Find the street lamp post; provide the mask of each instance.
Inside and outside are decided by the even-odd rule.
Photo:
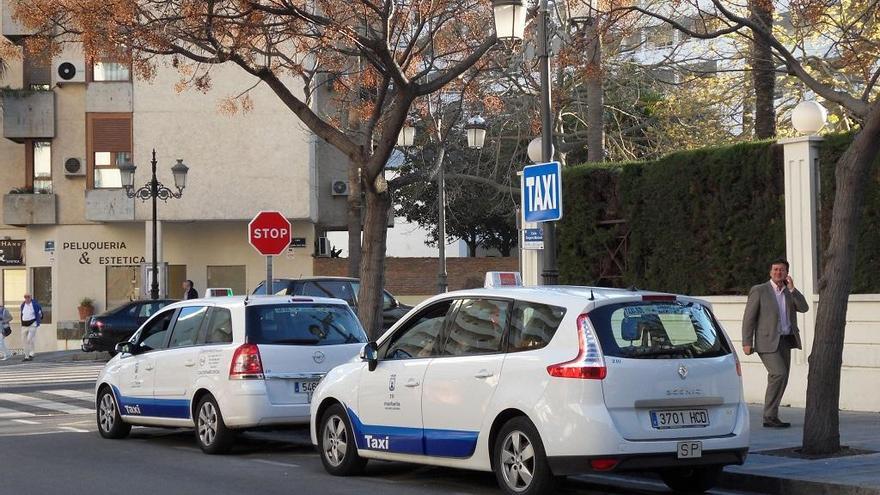
[[[186,184],[186,176],[189,168],[183,163],[182,159],[178,159],[176,164],[171,168],[177,193],[173,191],[158,181],[156,175],[157,162],[155,149],[153,149],[151,162],[152,172],[151,180],[143,186],[134,190],[134,173],[137,167],[129,162],[118,165],[122,184],[128,198],[137,198],[143,201],[152,200],[152,275],[150,295],[153,300],[159,299],[158,269],[157,258],[157,198],[166,202],[171,198],[179,199]]]
[[[540,0],[538,11],[538,53],[541,90],[540,96],[542,129],[541,141],[542,161],[546,163],[552,161],[553,149],[552,143],[553,139],[548,30],[548,0]],[[522,0],[492,0],[496,29],[496,34],[499,39],[517,40],[522,39],[525,21],[525,7]],[[556,239],[555,222],[543,222],[544,241],[542,281],[544,285],[555,285],[558,281],[558,272],[556,254]]]

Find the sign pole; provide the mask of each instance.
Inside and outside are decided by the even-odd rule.
[[[266,289],[266,295],[273,295],[273,273],[272,256],[268,255],[266,258],[266,266],[267,274],[265,287]]]

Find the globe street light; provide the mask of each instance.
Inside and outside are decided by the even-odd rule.
[[[827,117],[827,111],[822,105],[815,101],[802,101],[793,109],[791,119],[793,127],[802,134],[811,135],[818,133],[824,127]]]
[[[538,52],[541,93],[540,99],[541,107],[542,134],[540,143],[541,153],[540,161],[546,163],[552,161],[553,152],[552,143],[553,139],[552,130],[551,100],[548,30],[548,0],[540,0],[538,11]],[[492,0],[496,29],[496,36],[500,39],[522,39],[525,23],[525,14],[521,0]],[[555,222],[543,222],[544,240],[542,281],[544,285],[555,285],[558,280],[558,272],[556,258],[556,245]]]
[[[468,147],[474,149],[479,149],[483,147],[487,129],[486,120],[479,116],[471,118],[465,126],[466,135],[467,137]]]
[[[398,147],[406,147],[413,146],[416,132],[415,127],[406,122],[401,129],[398,136],[397,143]]]
[[[171,170],[174,178],[174,184],[177,192],[173,191],[158,181],[156,175],[157,162],[155,149],[153,149],[151,162],[152,172],[151,180],[143,186],[134,190],[134,175],[136,168],[134,164],[127,162],[118,165],[124,190],[129,198],[137,198],[143,201],[152,200],[152,275],[150,295],[151,299],[155,300],[159,298],[157,253],[157,198],[166,201],[171,198],[179,199],[182,195],[182,191],[185,187],[188,168],[180,158]]]

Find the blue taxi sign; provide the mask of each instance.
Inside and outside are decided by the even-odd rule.
[[[524,222],[539,222],[556,221],[562,219],[562,183],[561,166],[559,162],[548,162],[524,167],[521,179],[521,187],[523,218]]]

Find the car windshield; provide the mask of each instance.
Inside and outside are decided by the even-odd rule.
[[[635,302],[608,305],[594,309],[589,315],[592,324],[596,331],[605,355],[626,358],[659,359],[675,359],[715,357],[730,354],[730,349],[709,309],[700,304],[676,302]]]
[[[279,304],[277,305],[252,305],[247,307],[246,314],[247,321],[246,330],[248,342],[259,344],[300,345],[327,345],[365,343],[367,339],[359,321],[348,306],[339,304]]]

